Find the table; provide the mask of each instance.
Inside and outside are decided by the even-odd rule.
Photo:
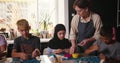
[[[100,63],[100,61],[99,57],[95,56],[88,56],[76,58],[73,58],[65,59],[65,57],[60,55],[56,55],[57,59],[56,61],[56,59],[55,57],[54,59],[50,56],[48,57],[47,55],[43,55],[43,57],[41,57],[41,63],[58,63],[56,62],[57,60],[58,62],[59,63]],[[45,62],[42,62],[43,61]]]
[[[100,61],[98,57],[96,56],[89,56],[85,57],[82,57],[75,59],[70,58],[72,59],[65,59],[67,60],[63,59],[62,62],[62,63],[100,63]],[[40,59],[37,59],[41,62],[39,63],[55,63],[51,61],[53,60],[49,59],[51,58],[47,56],[49,55],[42,55],[41,54]],[[12,58],[6,58],[2,60],[0,60],[0,63],[6,63],[4,62],[8,63],[11,63],[12,62]],[[60,58],[59,57],[59,59],[60,59]],[[90,61],[91,61],[92,62],[90,62]]]

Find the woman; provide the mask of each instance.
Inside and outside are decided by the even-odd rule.
[[[95,40],[99,38],[99,31],[102,26],[102,22],[100,17],[99,15],[95,13],[90,11],[89,9],[90,1],[86,0],[76,0],[73,5],[73,7],[75,10],[77,14],[73,17],[71,24],[70,37],[71,43],[72,45],[70,49],[70,54],[74,53],[75,49],[76,44],[77,45],[81,47],[82,47],[82,52],[81,50],[82,54],[86,48],[87,49],[90,45],[91,47],[91,45]]]

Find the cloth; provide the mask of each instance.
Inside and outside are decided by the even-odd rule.
[[[79,18],[81,18],[80,21],[84,23],[88,23],[90,21],[86,21],[82,18],[78,16],[80,15],[75,15],[72,20],[71,23],[70,36],[70,40],[76,40],[78,31],[78,28]],[[102,22],[100,16],[98,14],[91,12],[90,11],[90,16],[89,16],[92,21],[93,19],[94,29],[95,27],[95,32],[93,36],[92,37],[96,39],[98,39],[100,37],[99,33],[100,29],[102,26]],[[82,27],[81,28],[82,30]]]
[[[95,32],[94,23],[93,25],[93,20],[88,21],[90,22],[84,23],[83,24],[80,20],[79,22],[78,25],[79,23],[78,28],[77,39],[77,43],[79,43],[83,40],[89,38],[93,36]],[[90,47],[93,43],[94,42],[88,42],[90,43],[86,43],[88,44],[83,47],[81,46],[77,46],[77,50],[76,53],[78,50],[79,47],[79,53],[84,53],[84,51]]]
[[[31,35],[29,38],[30,39],[25,39],[25,38],[21,36],[15,39],[14,42],[13,49],[14,49],[18,52],[22,52],[26,53],[28,57],[31,57],[32,53],[35,49],[39,49],[40,51],[40,39],[38,37],[34,36]]]
[[[70,48],[71,44],[68,39],[58,40],[60,39],[56,40],[58,39],[54,40],[56,39],[51,39],[48,44],[48,47],[52,49],[65,49]]]
[[[1,46],[7,43],[5,37],[2,35],[0,35],[0,46]]]
[[[94,25],[93,22],[93,20],[90,20],[90,21],[86,23],[81,23],[83,22],[79,21],[78,26],[77,41],[78,43],[85,39],[89,38],[93,36],[95,32],[95,29],[93,25]]]
[[[115,58],[120,57],[120,43],[118,42],[113,43],[115,44],[110,44],[108,45],[101,41],[102,40],[97,40],[96,43],[95,41],[93,45],[98,45],[99,49],[99,51],[97,52],[105,54],[108,58]]]

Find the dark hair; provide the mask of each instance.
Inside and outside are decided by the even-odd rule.
[[[66,30],[66,29],[64,25],[62,24],[57,24],[55,27],[54,34],[54,38],[58,38],[57,33],[61,30],[67,31]]]
[[[109,26],[103,26],[100,31],[100,35],[104,37],[112,38],[113,36],[113,27]]]
[[[88,0],[75,0],[73,6],[74,9],[76,5],[77,6],[80,8],[84,8],[89,7],[90,3],[90,1]]]

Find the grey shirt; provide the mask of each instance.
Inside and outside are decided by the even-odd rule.
[[[40,39],[39,38],[35,36],[31,36],[29,39],[25,39],[25,38],[21,36],[19,37],[14,40],[14,44],[13,49],[14,49],[18,52],[24,52],[28,54],[32,54],[32,53],[37,47],[40,51]]]
[[[97,52],[105,54],[108,58],[115,58],[120,57],[120,43],[116,41],[114,44],[108,44],[110,45],[106,44],[100,40],[96,40],[96,43],[95,41],[93,45],[98,45],[99,49],[99,51]]]

